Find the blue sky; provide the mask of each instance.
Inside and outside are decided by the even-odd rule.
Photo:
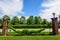
[[[49,22],[53,16],[52,15],[53,12],[57,14],[56,15],[57,18],[60,13],[60,0],[0,0],[0,17],[4,16],[5,15],[9,15],[10,17],[19,16],[17,17],[26,16],[24,17],[28,18],[28,16],[41,16],[42,20],[43,18],[48,20]]]
[[[28,16],[32,16],[30,15],[34,16],[38,16],[39,11],[41,7],[42,0],[24,0],[24,5],[23,10],[25,14],[23,15]]]

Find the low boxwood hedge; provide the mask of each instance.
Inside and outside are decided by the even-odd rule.
[[[15,28],[51,28],[51,26],[48,27],[47,25],[11,25]]]

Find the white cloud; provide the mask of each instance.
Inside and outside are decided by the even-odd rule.
[[[48,19],[46,20],[50,21],[52,17],[52,13],[56,13],[56,16],[57,18],[60,13],[60,0],[46,0],[48,1],[44,0],[44,1],[41,5],[41,7],[42,7],[46,8],[41,10],[40,11],[39,15],[43,18]],[[41,13],[42,13],[42,14],[41,15]]]
[[[23,0],[0,0],[0,8],[1,12],[0,10],[0,16],[7,15],[12,16],[16,16],[18,12],[22,13],[23,15],[23,10],[22,12],[23,6]]]
[[[30,17],[28,16],[23,16],[27,19]],[[16,16],[20,19],[22,17],[20,16]]]

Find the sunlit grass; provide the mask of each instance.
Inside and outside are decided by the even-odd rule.
[[[56,36],[9,36],[3,37],[5,36],[0,36],[0,40],[60,40],[60,35]]]

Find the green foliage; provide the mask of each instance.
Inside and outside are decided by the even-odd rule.
[[[35,24],[41,24],[42,20],[40,16],[35,16]]]
[[[18,36],[23,35],[36,35],[34,34],[40,35],[37,33],[41,33],[44,29],[45,31],[44,27],[43,29],[37,30],[31,30],[31,31],[24,29],[26,30],[19,31],[17,35],[20,35]]]
[[[14,25],[19,24],[19,20],[17,16],[14,16],[12,20],[11,21],[12,24]]]
[[[1,25],[3,20],[1,19],[0,19],[0,23]]]
[[[14,29],[15,28],[52,28],[52,26],[44,25],[28,25],[24,24],[26,25],[12,25]]]
[[[60,24],[58,26],[60,29]]]
[[[30,16],[27,20],[27,24],[34,24],[34,20],[33,16]]]
[[[26,20],[24,16],[21,16],[20,20],[20,24],[26,24]]]
[[[8,28],[13,30],[14,32],[19,33],[20,33],[20,31],[16,31],[15,27],[14,29],[13,27],[9,22],[8,27]]]
[[[52,23],[51,22],[47,22],[47,28],[52,28]]]
[[[43,25],[47,24],[48,21],[45,19],[43,19],[42,23]]]
[[[29,16],[29,18],[27,19],[23,16],[21,16],[20,21],[17,16],[14,16],[10,21],[10,17],[8,15],[4,15],[3,18],[7,17],[5,18],[9,19],[8,22],[8,23],[13,24],[10,26],[13,26],[15,28],[51,28],[52,27],[51,22],[49,22],[45,19],[41,19],[41,17],[39,16],[35,16],[35,19],[33,16]],[[0,18],[0,24],[2,24],[2,20]],[[60,27],[60,26],[59,25],[59,27]],[[1,27],[0,26],[0,28],[1,28]]]
[[[57,36],[8,36],[6,37],[0,36],[0,40],[60,40],[60,36],[59,35]]]
[[[11,24],[8,24],[8,28],[13,30],[13,31],[17,33],[17,35],[36,35],[34,34],[39,33],[43,31],[44,30],[46,30],[44,28],[37,31],[30,31],[26,30],[20,31],[16,31],[15,28],[12,27]]]
[[[27,30],[23,30],[21,33],[21,35],[27,35],[31,33]]]
[[[15,28],[13,28],[11,24],[8,24],[8,28],[14,30],[12,31],[16,32]]]

